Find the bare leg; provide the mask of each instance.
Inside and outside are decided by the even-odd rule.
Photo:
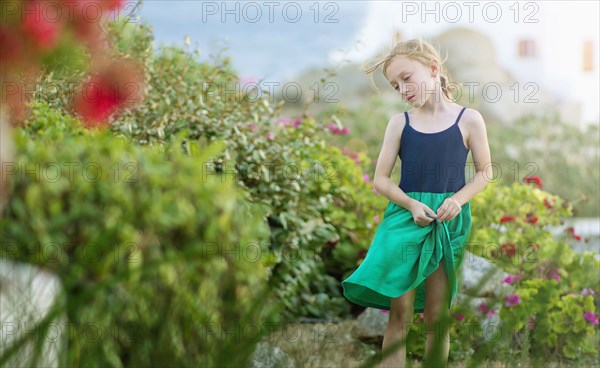
[[[406,337],[413,320],[413,307],[416,290],[414,289],[407,292],[402,296],[392,299],[388,323],[384,336],[382,347],[383,351],[395,343],[396,345],[400,341],[404,340],[400,347],[391,354],[382,360],[380,368],[402,368],[406,367]]]
[[[426,338],[425,357],[425,362],[427,367],[446,367],[449,353],[450,344],[447,319],[449,314],[448,305],[449,292],[447,276],[444,264],[444,260],[442,260],[439,267],[429,276],[425,279],[426,297],[424,312],[425,325],[427,334]]]

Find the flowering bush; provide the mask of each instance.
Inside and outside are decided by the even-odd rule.
[[[26,105],[38,91],[34,87],[44,76],[55,72],[64,76],[69,75],[74,79],[78,79],[78,85],[73,94],[74,100],[73,109],[89,126],[106,125],[109,121],[109,117],[116,112],[134,105],[143,98],[143,70],[130,58],[120,57],[112,52],[112,46],[105,36],[105,26],[110,16],[124,8],[126,1],[104,0],[72,1],[11,0],[2,3],[2,18],[0,22],[0,39],[3,45],[0,52],[0,83],[2,87],[0,93],[2,103],[8,108],[10,121],[15,125],[23,122],[27,116]],[[73,85],[56,84],[52,87],[62,90],[70,89]],[[87,11],[92,7],[96,13]],[[89,13],[99,15],[92,18]],[[91,69],[86,71],[90,63]],[[87,78],[83,78],[87,72]]]
[[[494,303],[498,306],[501,323],[500,329],[502,349],[484,350],[488,353],[509,354],[515,351],[523,351],[539,357],[552,356],[558,359],[567,358],[574,359],[596,351],[592,348],[598,339],[597,314],[600,304],[597,297],[598,281],[593,271],[600,268],[599,254],[591,252],[577,253],[568,245],[572,241],[585,241],[570,228],[561,236],[554,236],[547,227],[563,224],[562,219],[571,215],[574,203],[543,191],[541,179],[537,177],[525,177],[524,184],[514,183],[509,187],[491,183],[472,201],[474,224],[478,224],[469,239],[469,251],[482,256],[500,267],[509,274],[502,282],[507,288],[500,288]],[[481,310],[485,315],[494,310],[483,304]]]

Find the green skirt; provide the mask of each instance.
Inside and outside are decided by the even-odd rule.
[[[448,281],[449,289],[451,293],[448,305],[450,310],[458,289],[457,274],[463,259],[465,245],[471,229],[471,216],[470,201],[464,204],[460,213],[452,220],[439,222],[435,220],[425,226],[416,225],[410,211],[390,201],[387,206],[382,220],[377,229],[372,242],[361,264],[349,277],[342,281],[343,295],[352,302],[363,306],[386,310],[390,310],[392,298],[398,297],[415,288],[414,313],[424,312],[425,298],[425,279],[437,269],[443,258]],[[437,193],[429,192],[406,192],[408,196],[427,205],[435,212],[445,199],[451,196],[454,192]]]

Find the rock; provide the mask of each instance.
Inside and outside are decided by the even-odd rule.
[[[374,342],[382,339],[388,323],[389,317],[389,313],[384,313],[380,310],[375,308],[367,308],[357,317],[352,333],[355,338],[365,342]]]
[[[293,362],[285,353],[281,348],[272,346],[266,342],[260,342],[257,346],[254,352],[253,357],[251,368],[294,368]]]
[[[509,275],[492,262],[469,252],[465,252],[464,259],[462,263],[460,272],[458,273],[459,281],[459,291],[463,293],[476,297],[487,297],[498,294],[506,284],[502,284],[502,280]],[[478,287],[479,282],[483,282],[482,286]],[[488,279],[483,281],[484,277]]]
[[[50,310],[60,294],[62,286],[58,277],[54,274],[35,266],[2,259],[0,263],[0,320],[2,327],[0,334],[2,341],[0,345],[0,356],[2,356],[5,348],[15,341],[23,337],[29,331],[36,331],[35,325],[40,322]],[[40,329],[38,337],[29,342],[12,356],[5,366],[18,366],[29,364],[33,347],[43,341],[42,352],[40,359],[34,363],[38,366],[51,367],[59,367],[58,357],[63,345],[60,341],[66,321],[65,316],[60,316],[52,321],[52,327],[48,331],[46,335],[42,335]]]

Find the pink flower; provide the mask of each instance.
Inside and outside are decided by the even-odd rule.
[[[278,119],[277,124],[280,124],[285,126],[289,125],[290,121],[290,119],[289,118],[285,118],[283,119]]]
[[[595,325],[598,324],[598,314],[592,312],[586,311],[588,312],[584,312],[584,319],[590,322]]]
[[[274,139],[275,135],[272,133],[270,132],[266,134],[265,137],[267,140],[271,140]]]
[[[378,194],[380,193],[374,188],[373,189],[373,193]]]
[[[248,125],[250,126],[253,131],[256,131],[258,128],[256,124],[252,121],[248,121],[247,124]]]
[[[486,303],[484,302],[483,302],[479,304],[478,309],[481,312],[487,316],[485,317],[491,317],[497,312],[493,309],[490,309]]]
[[[556,282],[560,282],[560,274],[559,274],[557,269],[554,269],[550,271],[547,276],[547,279],[554,279],[558,281]]]
[[[505,306],[513,306],[517,304],[521,303],[521,299],[518,294],[514,293],[505,297]]]
[[[378,215],[377,214],[374,218],[374,222],[379,223],[380,221],[380,219]]]
[[[244,85],[247,84],[254,84],[258,82],[257,77],[253,76],[249,76],[247,77],[243,77],[239,79],[240,84]]]
[[[455,316],[456,320],[461,321],[463,321],[465,317],[463,314],[459,314]]]
[[[337,125],[332,123],[328,125],[328,128],[332,134],[336,134],[340,135],[343,134],[348,135],[349,133],[349,129],[348,127],[338,128]]]
[[[519,279],[519,277],[515,275],[508,275],[502,282],[504,283],[511,284],[515,281]]]
[[[586,295],[593,295],[595,294],[593,289],[585,288],[583,290],[582,288],[581,294]]]
[[[363,180],[368,183],[369,182],[370,182],[369,174],[364,174],[363,176]]]
[[[301,120],[299,119],[297,119],[293,122],[292,127],[296,128],[294,127],[297,127],[301,122]]]
[[[381,309],[380,312],[383,313],[390,313],[388,312],[390,311],[386,310]]]

